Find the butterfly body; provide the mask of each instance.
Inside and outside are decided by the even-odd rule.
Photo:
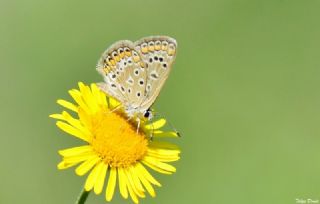
[[[125,111],[129,117],[148,118],[152,116],[150,109],[151,105],[154,103],[170,72],[176,55],[177,44],[174,39],[166,36],[149,36],[141,39],[135,42],[133,42],[126,40],[118,41],[105,50],[98,62],[97,67],[97,71],[104,77],[104,82],[98,84],[101,90],[112,96],[122,103]]]

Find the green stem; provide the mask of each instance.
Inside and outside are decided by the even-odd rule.
[[[76,204],[84,204],[87,199],[90,192],[91,191],[85,191],[85,189],[83,188],[80,193],[77,199]]]

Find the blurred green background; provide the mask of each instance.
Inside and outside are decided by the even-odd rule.
[[[144,36],[163,34],[176,38],[179,44],[178,54],[174,68],[155,106],[183,134],[182,138],[174,141],[183,149],[182,159],[175,164],[178,170],[173,176],[164,176],[154,173],[164,186],[157,189],[157,197],[144,199],[142,203],[166,203],[170,204],[195,203],[245,204],[249,203],[272,204],[296,203],[296,198],[320,200],[320,51],[320,0],[273,0],[265,1],[243,0],[199,0],[195,1],[113,0],[83,1],[0,0],[0,85],[1,89],[0,112],[1,136],[0,203],[43,203],[50,204],[74,202],[86,178],[76,176],[73,170],[58,171],[56,165],[60,159],[56,150],[74,146],[80,142],[55,128],[54,120],[47,118],[49,114],[58,112],[62,109],[54,102],[59,98],[70,99],[66,90],[76,87],[79,80],[88,83],[102,81],[95,69],[95,65],[103,50],[115,41],[123,39],[136,40]],[[104,197],[91,194],[87,204],[104,203]],[[131,203],[121,200],[118,191],[112,203]]]

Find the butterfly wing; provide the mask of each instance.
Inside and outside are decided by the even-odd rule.
[[[153,104],[168,77],[172,67],[174,61],[176,56],[177,44],[175,39],[165,36],[150,36],[139,40],[134,43],[135,50],[139,53],[143,61],[146,65],[147,77],[145,87],[145,97],[140,106],[141,112],[145,111]]]
[[[104,83],[99,83],[100,90],[101,89],[108,94],[114,97],[122,103],[127,108],[133,108],[139,107],[145,95],[145,85],[147,78],[145,67],[146,65],[142,60],[140,54],[134,49],[134,45],[131,41],[123,40],[124,41],[119,41],[110,46],[102,55],[98,62],[97,66],[97,70],[104,78]]]

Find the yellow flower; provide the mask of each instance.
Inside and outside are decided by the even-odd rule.
[[[76,147],[60,150],[59,153],[62,157],[62,161],[58,165],[58,169],[66,169],[70,167],[78,165],[75,170],[77,175],[82,176],[90,172],[86,180],[84,188],[87,192],[93,189],[96,194],[100,194],[103,190],[104,185],[106,185],[105,197],[107,201],[111,201],[114,194],[116,183],[118,183],[120,192],[123,198],[127,199],[129,194],[134,203],[138,203],[140,198],[144,198],[146,190],[153,198],[155,193],[153,186],[162,186],[147,170],[146,166],[158,172],[165,174],[172,174],[177,168],[167,163],[179,160],[180,151],[178,147],[169,143],[156,140],[162,137],[177,137],[177,132],[167,132],[160,130],[166,123],[166,119],[161,119],[149,124],[145,121],[141,121],[141,128],[137,131],[137,124],[129,121],[121,107],[121,104],[113,98],[100,91],[94,83],[89,87],[79,81],[79,90],[73,89],[69,91],[76,104],[63,100],[58,100],[57,103],[74,113],[75,117],[65,111],[60,114],[53,114],[49,116],[58,120],[56,125],[62,130],[71,135],[84,141],[86,144]],[[148,137],[153,135],[153,141]]]

